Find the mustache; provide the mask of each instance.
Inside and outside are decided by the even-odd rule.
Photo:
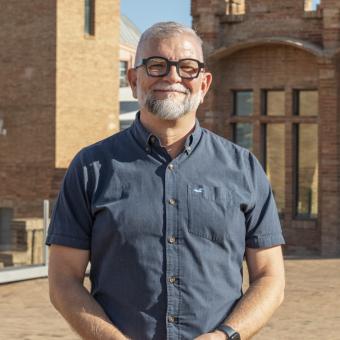
[[[174,91],[181,92],[187,94],[191,93],[190,92],[186,87],[180,84],[165,84],[159,83],[152,88],[153,91],[161,90],[162,91]]]

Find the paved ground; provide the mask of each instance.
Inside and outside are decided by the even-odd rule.
[[[269,323],[254,339],[259,340],[286,340],[292,339],[311,340],[315,339],[340,340],[340,259],[323,259],[293,260],[286,260],[287,284],[285,302]],[[35,280],[4,285],[0,285],[0,340],[39,340],[60,339],[75,340],[79,338],[70,330],[68,326],[49,304],[46,279]]]

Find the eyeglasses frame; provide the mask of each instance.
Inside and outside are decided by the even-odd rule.
[[[145,66],[147,75],[151,77],[160,78],[167,76],[170,72],[171,66],[175,66],[178,76],[182,78],[183,79],[191,80],[196,78],[200,75],[201,71],[201,70],[205,68],[205,64],[196,59],[192,58],[186,58],[180,59],[177,61],[172,61],[167,59],[167,58],[159,56],[150,56],[152,57],[144,58],[142,59],[142,63],[134,68],[136,69],[142,66]],[[184,60],[190,60],[198,62],[199,69],[198,70],[197,75],[193,77],[184,77],[180,76],[179,71],[179,63]],[[149,74],[147,66],[148,61],[155,58],[158,58],[166,61],[167,68],[165,73],[161,75],[153,75]]]

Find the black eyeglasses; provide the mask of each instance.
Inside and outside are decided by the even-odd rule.
[[[188,58],[175,61],[171,61],[163,57],[153,56],[145,59],[142,59],[142,63],[134,68],[137,68],[144,65],[146,69],[148,76],[153,77],[163,77],[169,74],[171,66],[176,66],[177,74],[183,79],[193,79],[198,77],[202,69],[204,69],[204,63],[201,62],[195,59]]]

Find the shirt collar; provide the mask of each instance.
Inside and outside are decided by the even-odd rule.
[[[140,120],[140,112],[137,112],[136,117],[131,127],[132,134],[136,139],[143,147],[147,151],[149,151],[152,144],[151,139],[153,136],[157,138],[157,136],[155,136],[145,128],[142,124]],[[188,155],[193,151],[197,144],[202,134],[202,129],[197,118],[196,117],[195,126],[193,131],[187,138],[185,142],[185,151]]]

